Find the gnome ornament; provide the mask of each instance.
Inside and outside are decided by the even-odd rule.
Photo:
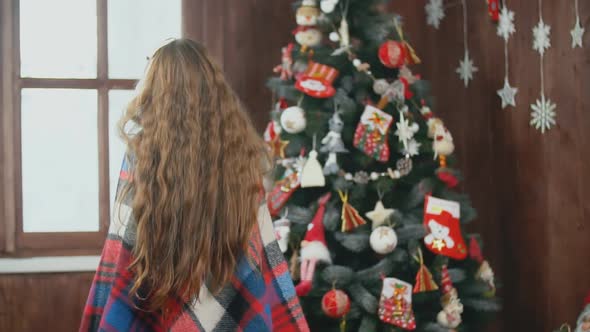
[[[455,329],[461,324],[462,320],[461,315],[463,312],[463,306],[458,296],[457,290],[454,288],[446,264],[442,268],[442,278],[441,282],[443,295],[441,299],[441,304],[444,309],[437,314],[437,322],[442,326],[449,329]]]
[[[328,175],[337,174],[340,168],[337,162],[337,153],[347,153],[348,151],[345,147],[341,137],[341,133],[345,124],[340,117],[339,113],[336,111],[329,121],[330,132],[321,140],[322,146],[319,152],[325,153],[329,153],[329,155],[323,170],[324,175]]]
[[[298,296],[305,296],[312,290],[312,283],[317,262],[323,262],[331,265],[332,262],[325,238],[325,233],[323,221],[326,205],[332,194],[328,193],[319,199],[319,206],[308,228],[304,239],[301,243],[300,258],[301,256],[300,277],[301,281],[295,288]]]
[[[280,248],[284,254],[288,249],[289,237],[291,229],[290,226],[290,222],[285,215],[280,219],[273,222],[274,233]]]
[[[379,306],[378,315],[381,321],[389,324],[394,325],[406,330],[414,330],[416,327],[416,323],[412,307],[412,285],[396,278],[385,278],[383,281],[383,287],[380,299]]]
[[[576,332],[590,332],[590,294],[589,292],[584,302],[585,307],[582,312],[579,316],[577,321],[577,325],[575,331]]]

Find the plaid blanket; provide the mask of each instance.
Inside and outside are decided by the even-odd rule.
[[[115,204],[109,232],[84,311],[79,331],[121,332],[126,331],[250,331],[254,332],[273,331],[309,331],[284,258],[274,236],[271,218],[265,203],[261,205],[258,214],[258,222],[249,244],[250,259],[243,257],[239,262],[231,282],[218,294],[212,295],[205,286],[195,299],[184,300],[179,297],[171,297],[166,306],[166,315],[138,310],[136,305],[139,300],[128,295],[135,276],[128,270],[132,257],[136,228],[129,201]],[[119,180],[117,197],[123,185],[129,179],[129,163],[125,157]]]

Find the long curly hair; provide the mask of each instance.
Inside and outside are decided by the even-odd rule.
[[[208,55],[204,47],[188,39],[176,39],[157,50],[151,59],[145,76],[138,86],[138,95],[132,100],[119,124],[121,133],[127,144],[128,153],[133,159],[130,184],[123,191],[122,200],[127,198],[132,201],[133,216],[137,224],[136,242],[133,251],[134,259],[130,267],[136,278],[131,294],[144,301],[145,310],[163,310],[169,296],[195,297],[204,286],[215,294],[229,282],[239,259],[245,255],[249,238],[256,222],[267,155],[266,148],[237,97],[226,81],[220,68]]]

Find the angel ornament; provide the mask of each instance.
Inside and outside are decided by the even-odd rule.
[[[345,147],[341,135],[344,125],[344,123],[341,118],[337,110],[329,121],[330,132],[321,140],[322,146],[320,152],[329,154],[323,169],[324,175],[336,174],[340,169],[340,168],[337,162],[337,153],[347,153],[348,151]]]

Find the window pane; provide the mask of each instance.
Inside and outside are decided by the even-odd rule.
[[[127,105],[131,100],[135,94],[135,92],[131,90],[111,90],[109,93],[109,157],[110,191],[111,213],[116,193],[120,170],[126,147],[121,138],[117,126],[119,121]]]
[[[96,0],[20,0],[20,34],[21,56],[21,76],[25,77],[58,78],[96,78],[97,62],[97,27]]]
[[[115,78],[138,79],[142,77],[147,63],[147,57],[151,57],[154,51],[170,38],[177,38],[181,36],[181,0],[108,0],[108,26],[109,76]]]
[[[98,182],[97,95],[96,90],[36,89],[22,89],[22,156],[23,228],[25,232],[66,232],[99,231]]]

